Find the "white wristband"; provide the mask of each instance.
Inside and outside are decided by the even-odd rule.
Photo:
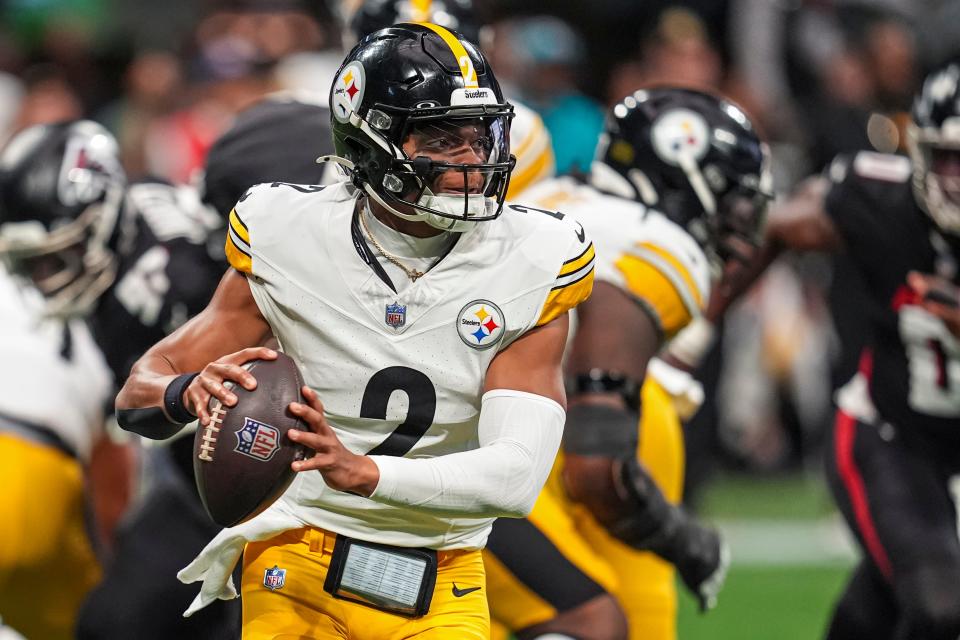
[[[715,341],[716,335],[716,329],[713,323],[701,316],[696,318],[677,334],[667,346],[667,353],[692,369],[698,366]]]

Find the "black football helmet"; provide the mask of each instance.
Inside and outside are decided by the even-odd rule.
[[[940,229],[954,235],[960,235],[960,59],[956,59],[932,71],[926,78],[920,93],[916,96],[912,111],[912,118],[907,130],[907,148],[913,164],[913,185],[915,198]]]
[[[704,248],[715,263],[740,256],[734,238],[757,245],[771,193],[772,181],[769,171],[769,153],[746,114],[729,100],[708,93],[685,88],[660,87],[635,92],[616,105],[609,114],[591,172],[591,180],[598,189],[636,200],[663,212],[672,220],[686,229]]]
[[[357,187],[394,214],[407,220],[422,221],[443,230],[462,231],[480,221],[495,219],[501,213],[514,161],[509,152],[509,128],[514,108],[506,102],[493,72],[479,48],[458,34],[431,23],[396,25],[367,36],[349,53],[337,73],[329,96],[336,160],[348,168]],[[469,149],[470,162],[456,162],[433,159],[420,152],[410,157],[403,147],[408,142],[415,148],[439,149],[441,158],[447,149]]]
[[[350,18],[349,25],[355,40],[359,40],[375,32],[398,23],[409,23],[430,22],[461,34],[474,43],[479,42],[480,26],[472,0],[365,0],[356,10]]]
[[[29,127],[12,138],[0,155],[0,256],[12,272],[29,277],[48,298],[48,311],[55,316],[87,313],[101,293],[111,285],[116,273],[116,259],[110,247],[123,202],[126,180],[120,164],[118,143],[107,130],[93,121],[80,120]]]

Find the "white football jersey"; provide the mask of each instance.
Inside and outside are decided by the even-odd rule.
[[[666,339],[671,338],[704,310],[709,295],[711,276],[708,260],[698,243],[681,227],[659,212],[634,201],[605,194],[570,177],[561,177],[538,183],[523,193],[524,200],[546,209],[560,209],[581,223],[596,245],[596,280],[612,283],[627,292],[648,310]]]
[[[414,458],[438,456],[478,448],[478,420],[486,370],[496,354],[526,332],[563,314],[590,294],[593,276],[593,248],[582,227],[558,215],[509,204],[497,220],[477,224],[426,274],[397,295],[370,252],[355,220],[356,196],[344,183],[321,187],[275,183],[252,187],[231,213],[226,252],[233,267],[246,273],[257,304],[286,352],[298,363],[307,384],[320,395],[329,422],[345,446],[356,453],[398,455]],[[483,547],[492,519],[443,517],[387,505],[327,488],[319,471],[300,474],[275,509],[296,514],[304,523],[373,542],[442,549]]]
[[[82,461],[88,460],[93,444],[103,427],[103,411],[112,389],[112,376],[85,323],[79,319],[68,322],[44,316],[44,299],[36,289],[19,281],[0,268],[0,363],[0,433],[4,418],[40,426],[53,431],[75,450]]]

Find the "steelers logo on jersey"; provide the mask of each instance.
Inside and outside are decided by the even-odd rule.
[[[457,319],[457,329],[461,338],[465,344],[474,349],[485,350],[499,343],[503,335],[505,322],[501,309],[489,300],[479,299],[468,303],[461,309]]]

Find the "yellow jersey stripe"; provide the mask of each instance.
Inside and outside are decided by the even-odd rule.
[[[635,255],[623,255],[614,263],[623,275],[627,289],[642,307],[648,311],[665,337],[670,338],[690,322],[698,310],[690,307],[691,300],[685,300],[678,287],[683,285],[651,261]]]
[[[680,276],[695,300],[697,308],[702,308],[704,302],[700,291],[694,279],[687,268],[671,253],[667,250],[653,243],[645,242],[638,245],[642,248],[652,252],[668,263]]]
[[[249,237],[249,232],[246,226],[238,216],[235,209],[232,209],[229,215],[229,226],[239,237],[242,241],[249,245],[250,240]]]
[[[592,291],[595,270],[591,267],[584,276],[564,286],[552,289],[546,299],[536,326],[541,326],[548,323],[587,299]]]
[[[555,162],[552,148],[548,145],[532,163],[519,172],[513,171],[508,189],[508,199],[520,193],[540,179],[546,178],[553,173],[552,168]]]
[[[459,66],[464,82],[464,88],[469,89],[475,89],[479,88],[476,72],[472,62],[463,45],[453,33],[441,26],[427,22],[421,22],[422,26],[427,27],[441,37],[442,40],[447,44],[454,56]]]
[[[594,259],[595,253],[592,241],[589,246],[578,256],[567,261],[563,264],[557,278],[568,275],[580,269]]]
[[[431,11],[432,0],[412,0],[411,4],[413,9],[412,16],[414,22],[423,23],[427,22],[429,20]]]
[[[228,234],[225,244],[225,254],[231,266],[244,273],[252,274],[252,257],[235,243],[232,236]]]

